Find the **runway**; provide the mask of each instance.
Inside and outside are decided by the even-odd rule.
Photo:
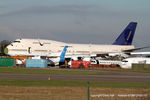
[[[98,75],[58,75],[42,74],[20,74],[4,73],[0,73],[0,79],[17,79],[34,80],[48,80],[48,78],[49,76],[51,80],[63,80],[80,81],[100,81],[121,82],[150,82],[150,73],[146,73],[132,72],[128,72],[108,71],[104,71],[102,72],[106,74]]]

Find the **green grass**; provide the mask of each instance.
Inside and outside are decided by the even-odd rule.
[[[46,69],[41,69],[25,68],[6,68],[8,67],[4,68],[5,67],[1,68],[0,69],[0,73],[15,73],[30,74],[45,74],[60,75],[98,75],[109,74],[109,73],[92,71],[90,72],[87,68],[84,72],[84,70],[77,70],[79,71],[75,70],[62,70]],[[93,70],[106,71],[118,71],[133,72],[150,72],[150,70],[148,69],[145,70],[141,69],[136,70],[134,69],[112,69],[114,68],[110,69],[104,68],[106,69],[100,68],[102,69],[95,69]]]
[[[150,83],[134,82],[91,82],[92,87],[99,87],[112,88],[150,88]]]
[[[126,69],[112,68],[100,68],[96,70],[107,71],[118,71],[131,72],[140,72],[149,73],[150,71],[150,69]]]
[[[78,71],[64,70],[59,70],[45,69],[35,69],[21,68],[0,68],[0,73],[15,73],[30,74],[46,74],[61,75],[95,75],[104,74],[100,72],[94,72],[82,71]]]
[[[59,87],[87,87],[87,82],[75,81],[70,81],[54,80],[22,80],[18,79],[20,80],[16,79],[0,79],[0,85],[3,86],[44,86],[48,87],[52,86]],[[90,82],[90,87],[94,87],[109,88],[150,88],[150,83],[146,83],[132,82]]]

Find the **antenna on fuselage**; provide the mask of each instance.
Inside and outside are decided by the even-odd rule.
[[[38,40],[38,41],[40,45],[41,46],[45,45],[44,44],[40,42],[40,38],[37,32]]]
[[[20,39],[21,41],[22,37],[21,33],[18,33],[17,38],[18,39]]]

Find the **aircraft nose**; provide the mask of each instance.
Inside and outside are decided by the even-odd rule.
[[[7,46],[4,50],[4,54],[8,54],[8,49]]]

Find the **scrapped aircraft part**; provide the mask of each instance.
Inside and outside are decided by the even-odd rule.
[[[142,57],[144,58],[138,57],[134,57],[132,58],[127,58],[122,60],[122,63],[121,68],[128,69],[132,69],[132,64],[150,64],[150,58]]]
[[[8,54],[8,48],[5,48],[4,50],[4,54]]]

